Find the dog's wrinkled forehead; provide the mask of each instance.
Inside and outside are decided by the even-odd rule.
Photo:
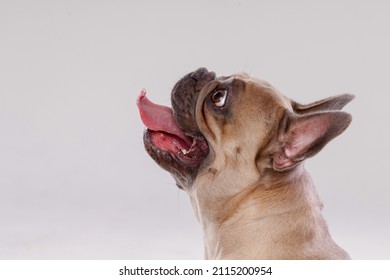
[[[266,81],[251,76],[246,73],[241,72],[230,76],[224,76],[219,78],[218,81],[222,84],[231,84],[236,85],[235,90],[241,92],[234,92],[234,94],[245,94],[246,101],[253,104],[255,106],[260,106],[261,108],[262,103],[267,103],[269,108],[267,109],[272,109],[276,106],[280,106],[289,110],[292,110],[291,101],[290,99],[281,94],[279,90],[274,87]],[[274,103],[269,105],[269,102]]]
[[[239,72],[232,75],[226,76],[220,76],[218,79],[222,81],[236,79],[246,80],[251,79],[251,76],[248,74],[244,72]]]
[[[281,94],[272,85],[265,81],[252,77],[247,74],[242,72],[227,76],[219,76],[218,78],[214,72],[210,72],[205,68],[200,68],[186,75],[176,83],[172,91],[171,98],[173,112],[179,127],[187,134],[196,137],[201,134],[199,126],[196,120],[196,106],[199,101],[203,102],[211,93],[221,88],[228,89],[229,93],[228,100],[225,107],[234,107],[249,106],[248,109],[256,105],[254,104],[264,105],[268,104],[267,109],[275,107],[270,102],[277,100],[278,106],[291,109],[291,102]],[[220,113],[219,117],[227,118]],[[241,94],[245,96],[236,96]],[[229,111],[227,108],[225,111]]]
[[[292,110],[291,101],[290,99],[286,97],[277,89],[269,83],[266,81],[246,75],[239,78],[244,79],[246,79],[248,86],[250,86],[253,88],[253,92],[258,94],[262,94],[264,96],[268,96],[277,104],[289,110]]]

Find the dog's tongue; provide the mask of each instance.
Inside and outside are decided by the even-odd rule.
[[[178,126],[176,121],[174,118],[172,109],[168,107],[160,105],[155,104],[149,100],[146,96],[146,91],[142,90],[137,100],[137,106],[138,106],[141,118],[145,126],[149,129],[153,131],[159,131],[171,134],[177,136],[186,142],[190,147],[193,139],[184,134]]]

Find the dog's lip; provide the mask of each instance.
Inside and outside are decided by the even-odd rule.
[[[137,104],[142,121],[147,128],[145,135],[147,141],[145,145],[150,145],[153,149],[169,153],[171,157],[187,165],[198,165],[205,157],[208,153],[208,145],[204,137],[199,136],[195,138],[187,135],[181,130],[175,119],[171,108],[151,102],[146,96],[146,91],[142,90],[137,100]]]

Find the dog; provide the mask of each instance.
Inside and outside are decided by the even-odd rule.
[[[143,89],[137,100],[141,118],[146,128],[143,139],[146,151],[161,167],[171,173],[178,187],[184,190],[189,196],[197,219],[201,224],[204,236],[205,259],[350,259],[349,255],[333,241],[329,233],[327,224],[321,213],[323,207],[312,181],[303,164],[304,160],[315,155],[331,140],[343,132],[351,122],[351,115],[340,110],[355,97],[349,93],[332,97],[307,105],[300,104],[286,97],[270,84],[244,73],[218,77],[203,67],[181,78],[173,88],[171,96],[172,108],[155,104],[150,101]]]

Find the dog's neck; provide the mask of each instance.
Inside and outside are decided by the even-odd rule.
[[[311,242],[320,235],[322,239],[329,236],[326,224],[321,214],[322,204],[319,199],[309,175],[301,165],[294,169],[277,176],[267,175],[256,183],[243,186],[228,186],[238,192],[234,193],[216,192],[215,190],[219,186],[212,185],[213,179],[208,186],[195,186],[204,190],[192,193],[191,198],[194,209],[203,228],[206,251],[206,258],[212,259],[233,257],[250,258],[280,258],[281,255],[274,244],[283,243],[283,249],[292,237],[297,242]],[[262,255],[262,247],[273,246],[276,256]],[[295,228],[294,232],[283,232],[283,225],[287,223],[297,223],[292,227],[287,227],[288,229]],[[205,191],[206,187],[215,189],[210,194],[217,193],[217,197],[209,195]],[[239,247],[243,250],[237,250],[237,243]],[[233,252],[228,252],[231,247]],[[290,219],[300,219],[294,221]],[[263,250],[268,252],[271,250]]]

